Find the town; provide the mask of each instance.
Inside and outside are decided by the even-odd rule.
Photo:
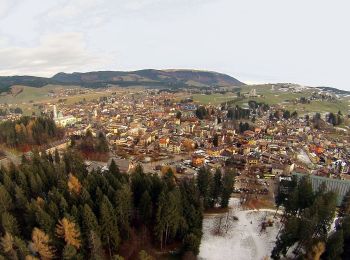
[[[34,163],[39,155],[45,160],[57,163],[63,160],[66,171],[68,166],[67,153],[82,158],[89,176],[107,176],[114,172],[121,172],[133,180],[139,171],[144,172],[150,179],[154,176],[165,181],[171,177],[180,185],[192,179],[197,182],[205,212],[202,242],[196,243],[194,252],[201,257],[211,256],[210,247],[215,239],[225,238],[235,245],[239,242],[230,227],[235,220],[244,226],[250,218],[250,225],[256,225],[258,229],[244,230],[245,237],[254,237],[254,243],[249,246],[247,252],[252,253],[253,247],[262,248],[250,258],[263,257],[270,253],[272,257],[278,259],[281,249],[277,246],[284,243],[283,236],[275,233],[282,228],[279,218],[282,208],[286,215],[294,206],[288,203],[301,203],[304,198],[299,196],[299,202],[295,202],[294,194],[306,180],[314,197],[327,196],[334,199],[334,208],[326,212],[333,214],[336,207],[342,208],[349,197],[350,186],[348,116],[347,111],[312,113],[305,111],[319,101],[323,104],[336,102],[340,97],[331,90],[316,89],[287,84],[279,84],[261,87],[251,87],[247,90],[235,87],[210,90],[174,90],[154,88],[131,87],[127,88],[112,87],[87,91],[90,96],[99,93],[97,97],[86,99],[84,90],[60,89],[58,97],[50,95],[43,101],[39,100],[31,104],[40,110],[29,116],[23,116],[22,108],[2,104],[0,162],[4,168],[20,167],[28,161]],[[275,96],[288,94],[288,100],[275,103],[268,102],[269,90]],[[152,255],[164,254],[161,241],[161,251],[156,251],[153,247],[147,248]],[[222,216],[236,211],[239,218],[235,215],[230,218]],[[74,176],[69,172],[68,184],[74,180]],[[262,235],[267,236],[264,243],[257,238]],[[287,224],[281,234],[290,232]],[[203,190],[201,181],[210,185]],[[130,247],[130,240],[125,240],[125,246]],[[296,179],[300,183],[292,188]],[[218,214],[215,218],[210,217],[213,213]],[[335,221],[333,216],[327,221]],[[245,249],[238,246],[237,251]],[[231,181],[228,176],[235,176]],[[295,251],[294,256],[301,252]],[[227,257],[235,253],[228,253]]]
[[[65,129],[65,138],[47,148],[47,152],[65,149],[73,139],[78,139],[90,131],[94,137],[102,132],[108,141],[110,152],[100,161],[85,160],[90,169],[107,169],[112,159],[116,162],[123,172],[130,172],[139,164],[149,173],[164,174],[170,169],[178,178],[195,177],[199,169],[204,166],[213,169],[233,169],[237,174],[235,190],[237,193],[263,195],[270,194],[269,199],[273,197],[277,180],[283,178],[289,178],[293,175],[310,175],[316,184],[318,179],[326,180],[330,188],[340,192],[339,202],[343,198],[350,184],[348,143],[349,137],[345,129],[338,129],[323,119],[330,115],[310,114],[301,115],[287,111],[280,105],[269,106],[252,101],[241,107],[229,102],[213,105],[202,105],[192,99],[190,93],[180,91],[176,92],[156,89],[119,88],[106,90],[106,95],[89,101],[84,100],[71,104],[62,102],[41,104],[43,114],[53,119],[57,125]],[[16,120],[21,114],[11,113],[4,120]],[[244,95],[249,99],[257,96],[255,89]],[[71,95],[72,91],[68,88],[66,96]],[[333,95],[323,92],[322,97]],[[337,117],[343,119],[343,115]]]

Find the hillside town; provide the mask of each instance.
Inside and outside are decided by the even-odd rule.
[[[40,154],[59,160],[65,158],[66,152],[72,149],[83,156],[86,169],[91,174],[109,174],[114,163],[119,171],[130,176],[141,167],[146,174],[166,179],[169,173],[178,181],[191,179],[195,180],[206,171],[213,176],[218,172],[234,173],[234,185],[232,189],[231,202],[245,215],[247,210],[263,208],[270,217],[270,223],[275,215],[268,211],[286,202],[280,200],[291,192],[288,187],[294,178],[301,180],[308,176],[314,194],[325,185],[326,190],[337,193],[336,204],[339,207],[347,196],[350,186],[349,149],[349,135],[346,127],[341,127],[347,116],[342,114],[325,113],[301,114],[286,109],[285,104],[272,105],[255,101],[253,97],[262,96],[254,89],[242,94],[248,102],[239,105],[233,101],[211,104],[205,104],[194,101],[191,93],[184,91],[171,91],[155,89],[127,88],[105,89],[105,95],[98,98],[69,103],[61,102],[42,102],[40,116],[32,115],[31,120],[38,119],[42,126],[35,129],[45,129],[50,135],[51,129],[45,127],[51,121],[57,128],[54,135],[41,145],[45,134],[38,138],[33,149],[24,146],[9,135],[2,138],[8,147],[13,143],[23,155],[17,155],[3,144],[0,148],[0,163],[4,166],[18,165],[33,158],[38,148]],[[36,136],[31,123],[24,127],[26,120],[18,110],[8,112],[2,116],[3,122],[14,122],[17,138],[33,132],[33,137],[26,137],[29,142]],[[257,240],[255,243],[261,247],[261,256],[267,251],[272,250],[271,246],[262,246]],[[267,235],[274,241],[279,223]],[[207,247],[211,238],[206,237],[203,244]],[[215,226],[214,220],[205,223]],[[322,98],[333,95],[322,93]],[[252,236],[261,236],[252,231]],[[206,209],[211,206],[204,204]],[[313,94],[313,99],[319,98]],[[230,239],[236,239],[233,235]]]
[[[294,174],[309,175],[315,178],[326,178],[331,183],[335,179],[339,183],[344,183],[339,200],[344,196],[350,184],[348,133],[334,127],[320,118],[315,120],[316,115],[292,115],[287,117],[280,105],[265,108],[263,104],[247,104],[242,110],[246,117],[237,117],[232,119],[231,105],[227,103],[203,106],[195,102],[185,93],[173,93],[154,89],[138,90],[122,90],[118,89],[101,98],[89,101],[83,101],[69,105],[62,103],[44,105],[43,113],[54,119],[57,125],[65,128],[66,138],[47,150],[52,152],[57,148],[64,148],[68,146],[71,139],[82,136],[89,130],[95,136],[102,132],[107,138],[110,149],[109,157],[102,162],[86,161],[90,168],[106,168],[113,158],[124,172],[130,172],[136,165],[141,164],[147,172],[162,175],[170,168],[178,178],[196,176],[198,170],[204,165],[212,169],[234,169],[237,173],[236,191],[242,193],[253,193],[267,195],[275,190],[267,185],[274,186],[278,177],[289,178]],[[322,121],[322,127],[316,126],[316,120]],[[336,184],[332,189],[339,189],[341,184]],[[255,89],[249,93],[256,95]],[[203,110],[204,114],[197,112]]]

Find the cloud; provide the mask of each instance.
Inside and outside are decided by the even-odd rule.
[[[110,14],[110,4],[105,0],[71,0],[67,1],[60,1],[51,8],[37,16],[38,20],[44,21],[49,28],[53,26],[59,27],[76,26],[80,28],[89,28],[100,25],[107,20],[108,14]]]
[[[209,3],[211,0],[115,0],[111,1],[105,0],[62,0],[57,2],[56,2],[54,6],[37,16],[38,20],[44,21],[43,25],[44,25],[52,29],[52,26],[59,28],[70,26],[76,26],[82,29],[89,29],[93,27],[99,26],[117,17],[127,16],[135,12],[145,11],[150,9],[154,12],[154,8],[160,8],[159,11],[180,9],[199,4]]]
[[[129,0],[127,1],[121,1],[126,9],[135,10],[139,10],[152,6],[176,6],[178,7],[182,5],[189,6],[189,5],[202,4],[207,2],[211,2],[208,0]]]
[[[18,4],[18,0],[0,0],[0,18],[2,18],[8,15],[11,10],[12,9]]]
[[[34,47],[8,47],[0,49],[0,75],[25,75],[51,76],[54,74],[61,71],[69,72],[88,69],[95,69],[106,63],[107,59],[97,57],[92,55],[86,50],[82,35],[79,33],[62,33],[48,35],[40,39],[38,46]]]

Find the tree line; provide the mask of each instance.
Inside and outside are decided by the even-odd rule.
[[[12,113],[19,114],[23,114],[23,112],[21,108],[17,107],[16,108],[12,108],[6,109],[8,108],[2,109],[0,109],[0,116],[5,116]]]
[[[248,109],[241,108],[240,106],[236,105],[237,106],[228,108],[227,113],[227,118],[231,120],[249,119],[250,115],[250,110]]]
[[[328,123],[333,124],[331,125],[336,126],[342,124],[344,121],[343,115],[342,115],[341,111],[337,111],[339,112],[336,114],[335,114],[331,112],[327,115],[326,119]]]
[[[197,180],[197,184],[199,193],[203,200],[203,205],[205,209],[215,208],[215,207],[219,206],[222,208],[228,207],[230,197],[233,191],[234,187],[234,179],[235,175],[233,171],[228,171],[224,173],[218,168],[213,175],[210,170],[210,169],[206,167],[202,167],[198,172]]]
[[[296,259],[350,259],[350,253],[349,246],[350,240],[350,192],[345,198],[340,211],[341,212],[338,224],[335,232],[328,233],[336,215],[337,195],[333,192],[327,190],[325,184],[320,187],[317,191],[313,191],[310,180],[307,176],[300,179],[294,176],[292,181],[282,181],[276,199],[277,206],[284,206],[284,212],[282,216],[282,221],[283,225],[277,237],[277,241],[271,256],[274,259],[279,259],[285,257],[289,251],[292,251]]]
[[[50,141],[61,139],[64,135],[64,131],[56,126],[54,121],[52,119],[45,117],[29,117],[25,116],[15,121],[5,121],[0,124],[0,143],[5,144],[10,147],[17,147],[27,145],[41,145],[46,144]]]
[[[81,157],[72,150],[68,150],[61,157],[58,152],[50,154],[34,152],[31,158],[23,157],[22,164],[18,166],[10,165],[8,169],[2,168],[0,174],[0,259],[124,259],[119,255],[122,251],[125,257],[135,259],[139,250],[132,242],[136,240],[148,241],[158,250],[163,250],[170,244],[178,244],[179,253],[198,255],[202,232],[203,209],[215,205],[218,201],[222,207],[226,207],[232,190],[233,175],[217,173],[212,177],[207,170],[202,170],[197,179],[176,180],[171,172],[162,177],[144,173],[141,166],[137,166],[131,175],[121,173],[113,160],[108,171],[95,170],[88,172]],[[139,254],[146,258],[147,254],[143,251]],[[128,245],[128,250],[121,251]]]
[[[90,160],[102,161],[106,161],[108,158],[109,147],[108,142],[104,133],[100,132],[98,132],[96,137],[94,137],[91,131],[92,130],[87,130],[84,136],[72,136],[71,139],[71,147],[75,149],[79,152],[86,158]]]

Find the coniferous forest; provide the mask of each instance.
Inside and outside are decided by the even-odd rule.
[[[25,116],[15,121],[5,121],[0,124],[0,143],[6,144],[8,147],[19,148],[23,148],[27,147],[27,151],[32,146],[38,146],[49,143],[48,142],[61,139],[64,135],[64,130],[57,127],[52,119],[44,117],[29,117]]]
[[[123,257],[130,259],[152,259],[150,250],[155,248],[160,252],[170,246],[176,245],[176,254],[180,255],[195,256],[198,252],[202,234],[203,204],[196,181],[188,179],[177,181],[170,172],[162,178],[155,175],[145,174],[139,165],[131,175],[121,173],[113,160],[108,170],[102,173],[98,171],[87,172],[83,160],[70,149],[60,156],[56,151],[55,155],[35,152],[30,160],[23,157],[21,166],[12,165],[7,169],[0,169],[0,218],[1,224],[0,259],[123,259]]]
[[[276,243],[271,255],[272,259],[284,259],[288,253],[293,253],[295,259],[323,259],[327,260],[342,259],[350,259],[350,252],[349,248],[350,236],[350,193],[344,197],[342,204],[338,211],[338,218],[335,224],[336,230],[331,232],[331,226],[337,213],[337,197],[336,193],[327,190],[325,184],[320,187],[317,191],[313,191],[310,179],[306,177],[298,179],[294,176],[291,182],[287,181],[281,183],[276,201],[277,206],[283,206],[284,210],[281,221],[283,223],[283,227],[278,234]]]

